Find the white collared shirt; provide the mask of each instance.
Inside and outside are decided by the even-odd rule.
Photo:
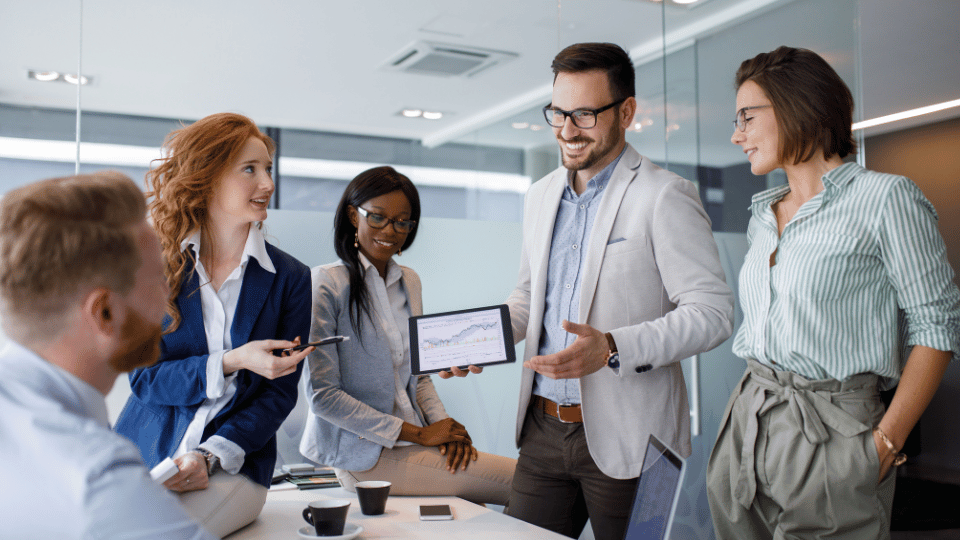
[[[200,444],[204,429],[230,401],[237,392],[236,373],[224,377],[223,368],[223,355],[233,348],[231,332],[245,273],[250,257],[254,257],[263,269],[275,274],[276,270],[266,250],[262,232],[255,225],[251,225],[240,263],[231,273],[218,290],[214,290],[211,280],[200,260],[201,235],[199,229],[181,243],[181,251],[193,248],[196,258],[196,270],[199,279],[202,314],[209,355],[206,370],[207,380],[206,399],[197,411],[173,457],[178,457],[199,446],[215,454],[220,460],[222,468],[230,474],[237,474],[244,463],[245,453],[237,444],[216,434]]]
[[[378,271],[363,254],[359,252],[359,257],[364,270],[364,281],[370,295],[373,316],[379,321],[381,328],[377,331],[384,331],[390,345],[391,359],[394,368],[395,396],[393,415],[409,423],[419,427],[424,426],[412,406],[406,387],[411,377],[411,368],[409,338],[409,319],[411,315],[410,307],[402,280],[402,271],[398,264],[391,259],[387,264],[387,274],[385,279],[381,277]],[[394,446],[403,446],[411,444],[403,441],[397,441]]]
[[[135,445],[110,429],[103,394],[76,376],[46,361],[11,340],[0,351],[0,521],[2,538],[45,538],[68,539],[114,538],[212,539],[211,535],[190,519],[174,496],[160,485],[152,481]]]

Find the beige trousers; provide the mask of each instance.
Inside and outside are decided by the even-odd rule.
[[[749,359],[747,372],[732,396],[707,468],[707,493],[717,538],[721,540],[764,539],[784,540],[813,539],[850,540],[888,540],[895,478],[893,469],[878,485],[879,458],[871,430],[885,413],[878,396],[876,375],[860,374],[843,381],[829,380],[809,380],[795,373],[775,370]]]
[[[493,504],[505,506],[508,501],[516,460],[497,455],[480,452],[477,461],[471,461],[466,470],[458,470],[452,475],[446,468],[446,456],[441,455],[436,447],[414,445],[383,449],[376,465],[367,471],[348,471],[335,469],[341,484],[347,491],[355,492],[355,484],[360,481],[377,480],[392,482],[390,495],[424,496],[456,496],[478,504]]]
[[[181,503],[188,514],[212,534],[221,538],[254,521],[260,513],[265,503],[268,489],[258,484],[241,474],[232,475],[222,471],[211,476],[207,489],[177,494]]]

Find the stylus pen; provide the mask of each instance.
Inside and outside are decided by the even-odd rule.
[[[282,349],[285,351],[298,351],[303,350],[309,347],[315,347],[325,345],[338,343],[350,340],[349,336],[332,336],[315,342],[304,344],[287,349]]]

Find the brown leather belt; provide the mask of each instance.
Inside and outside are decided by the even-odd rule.
[[[543,410],[544,413],[556,418],[562,422],[567,423],[583,423],[582,413],[580,404],[572,405],[561,405],[554,402],[541,396],[534,395],[533,405],[537,408]]]

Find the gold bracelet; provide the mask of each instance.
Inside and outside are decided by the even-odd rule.
[[[894,456],[893,466],[898,466],[902,464],[907,460],[907,456],[896,448],[879,426],[878,426],[873,430],[877,433],[888,448],[889,452]]]

